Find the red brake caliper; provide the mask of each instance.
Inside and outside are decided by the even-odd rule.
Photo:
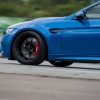
[[[38,56],[39,52],[39,45],[37,41],[35,48],[34,56]]]

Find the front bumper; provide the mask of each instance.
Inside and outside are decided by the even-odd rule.
[[[3,36],[1,41],[2,51],[4,52],[4,56],[8,58],[10,58],[10,47],[8,41],[7,36]]]
[[[6,33],[4,33],[2,37],[1,42],[2,49],[4,53],[4,56],[9,59],[11,58],[11,48],[12,42],[14,38],[15,34],[17,31],[18,30],[14,30],[14,31],[8,34]]]

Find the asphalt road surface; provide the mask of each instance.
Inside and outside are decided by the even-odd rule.
[[[31,75],[38,76],[53,77],[68,78],[75,78],[90,79],[94,79],[98,80],[96,79],[100,80],[100,64],[89,64],[79,63],[75,63],[70,66],[66,68],[60,67],[55,67],[51,65],[47,62],[45,62],[38,66],[34,66],[22,65],[20,64],[16,61],[10,61],[6,59],[2,59],[1,57],[0,62],[0,73],[8,73],[12,74],[10,73],[19,74]]]
[[[42,64],[38,66],[28,66],[22,65],[15,61],[9,61],[5,59],[0,59],[0,100],[100,100],[100,64],[91,64],[75,63],[67,68],[57,67],[55,67],[51,65],[47,62],[45,62]]]
[[[68,79],[54,78],[40,77],[36,77],[29,75],[23,75],[5,74],[0,74],[0,100],[100,100],[100,81],[94,80],[90,80],[72,79]]]

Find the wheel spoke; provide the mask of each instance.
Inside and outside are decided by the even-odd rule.
[[[21,51],[24,57],[30,59],[35,58],[38,54],[39,45],[37,39],[35,38],[32,37],[28,38],[23,42],[21,47]]]

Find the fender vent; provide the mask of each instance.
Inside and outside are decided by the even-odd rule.
[[[61,31],[61,29],[50,29],[50,32],[54,34],[55,34]]]

